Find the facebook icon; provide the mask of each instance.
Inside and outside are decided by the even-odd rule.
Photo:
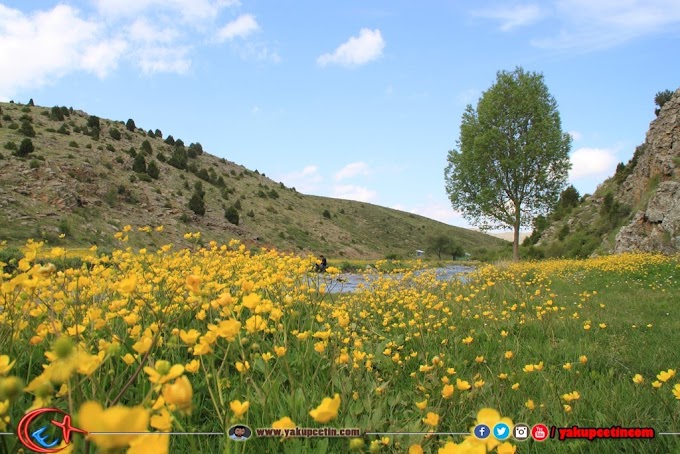
[[[473,432],[475,437],[479,439],[485,439],[489,437],[491,432],[489,426],[488,426],[484,424],[479,424],[474,427]]]

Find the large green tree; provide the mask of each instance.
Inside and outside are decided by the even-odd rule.
[[[527,72],[520,67],[511,72],[499,71],[494,85],[480,96],[476,109],[468,105],[462,117],[457,150],[449,150],[445,172],[446,189],[454,209],[461,211],[466,219],[483,229],[510,227],[514,230],[513,259],[519,260],[519,231],[522,226],[530,226],[534,215],[547,213],[556,203],[561,190],[565,186],[568,172],[571,166],[569,158],[571,139],[562,129],[556,101],[549,92],[541,73]]]

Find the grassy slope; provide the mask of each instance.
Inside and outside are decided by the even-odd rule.
[[[123,123],[102,119],[100,139],[96,141],[90,137],[73,131],[74,127],[84,127],[89,115],[77,111],[63,122],[54,121],[47,115],[49,108],[1,103],[2,114],[11,116],[11,120],[0,120],[0,146],[12,140],[18,146],[24,137],[19,132],[8,128],[12,122],[19,124],[21,115],[30,115],[37,135],[33,140],[37,150],[25,160],[14,157],[9,150],[1,149],[0,172],[0,238],[16,244],[30,238],[44,237],[52,244],[75,246],[94,244],[111,246],[113,233],[127,224],[137,226],[164,224],[163,234],[153,233],[139,242],[131,237],[131,245],[153,247],[169,242],[184,244],[183,233],[201,230],[206,241],[226,242],[231,238],[238,238],[251,245],[275,247],[284,250],[323,253],[332,257],[363,258],[382,258],[386,253],[412,257],[416,249],[425,249],[427,236],[441,233],[452,236],[470,253],[496,253],[506,247],[506,242],[477,232],[454,227],[412,214],[364,203],[304,195],[234,163],[206,153],[188,161],[201,169],[213,169],[233,191],[225,200],[219,187],[203,181],[207,211],[204,217],[196,217],[186,208],[198,176],[157,161],[161,174],[160,180],[131,182],[133,158],[125,152],[133,146],[139,153],[143,140],[148,139],[152,146],[154,160],[160,152],[169,158],[173,148],[158,138],[148,137],[142,128],[130,133]],[[233,226],[224,219],[224,209],[238,200],[241,204],[239,227]],[[109,132],[113,126],[123,133],[120,140],[111,139]],[[274,188],[279,198],[262,198],[257,195],[260,190],[268,194]],[[58,130],[62,123],[70,130],[69,136],[47,130]],[[183,213],[192,219],[187,223],[179,222]],[[331,220],[321,216],[326,208],[331,214]],[[76,196],[81,198],[84,207],[77,207]],[[67,234],[63,241],[58,238],[60,231]],[[32,159],[38,169],[30,169]]]

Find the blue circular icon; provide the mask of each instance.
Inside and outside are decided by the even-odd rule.
[[[479,424],[474,427],[473,432],[475,437],[479,439],[485,439],[489,437],[491,433],[490,427],[485,424]]]
[[[511,434],[510,428],[508,424],[502,422],[496,423],[493,428],[493,434],[495,438],[501,441],[505,440],[509,438]]]

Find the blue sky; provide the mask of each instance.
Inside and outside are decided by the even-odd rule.
[[[443,174],[448,150],[456,147],[462,111],[493,84],[497,71],[522,67],[543,73],[548,88],[559,104],[563,129],[573,134],[571,181],[581,193],[592,192],[643,140],[654,115],[654,93],[680,87],[680,3],[676,0],[432,1],[364,1],[112,0],[67,1],[0,1],[0,100],[35,101],[39,106],[66,105],[114,120],[134,119],[138,127],[159,129],[187,143],[199,141],[207,152],[255,169],[304,193],[360,200],[420,214],[454,225],[469,226],[461,214],[453,211],[445,193]]]

